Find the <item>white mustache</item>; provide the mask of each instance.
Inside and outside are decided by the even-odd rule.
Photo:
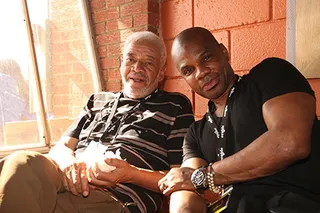
[[[144,74],[140,73],[135,73],[131,74],[127,77],[132,78],[137,78],[137,77],[146,79],[146,76]]]
[[[148,82],[148,77],[145,75],[141,73],[133,73],[135,74],[130,74],[128,77],[128,79],[133,78],[133,79],[137,79]]]

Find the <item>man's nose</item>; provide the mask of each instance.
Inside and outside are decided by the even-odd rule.
[[[209,72],[209,68],[201,66],[198,66],[196,69],[196,76],[195,76],[197,80],[204,78]]]
[[[139,72],[143,70],[144,69],[144,65],[143,62],[142,62],[138,60],[137,60],[135,64],[132,65],[132,67],[135,72]]]

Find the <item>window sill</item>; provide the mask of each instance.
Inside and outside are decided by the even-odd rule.
[[[51,148],[42,144],[37,145],[33,144],[31,146],[31,144],[29,145],[24,145],[8,147],[1,147],[0,150],[0,159],[1,159],[10,154],[16,151],[26,150],[39,152],[45,154],[49,152],[50,149]]]

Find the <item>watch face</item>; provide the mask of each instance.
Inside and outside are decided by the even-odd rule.
[[[205,186],[204,185],[206,177],[205,170],[204,168],[202,168],[195,170],[192,174],[191,179],[192,183],[197,187],[201,186]]]

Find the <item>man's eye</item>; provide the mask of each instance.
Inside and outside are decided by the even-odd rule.
[[[125,61],[126,64],[133,64],[135,60],[132,58],[126,58]]]
[[[191,73],[192,75],[192,73],[194,69],[191,67],[187,67],[189,68],[185,68],[182,70],[182,74],[186,76],[189,76]]]
[[[145,65],[148,66],[152,66],[154,64],[151,62],[145,62]]]
[[[205,57],[204,55],[203,61],[206,62],[210,60],[211,59],[211,55],[206,55]]]

